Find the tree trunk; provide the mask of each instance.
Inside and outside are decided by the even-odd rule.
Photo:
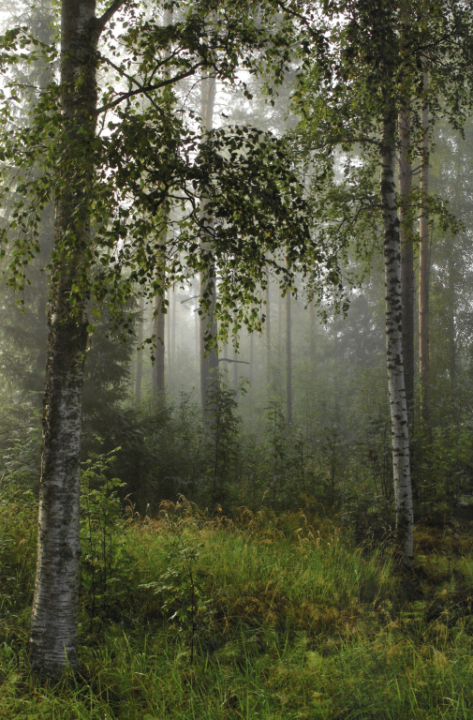
[[[282,388],[283,379],[282,378],[282,338],[283,330],[282,332],[283,318],[283,305],[281,293],[280,288],[278,288],[277,318],[277,379],[278,385]]]
[[[429,118],[428,105],[424,102],[422,108],[423,144],[421,175],[420,247],[419,262],[419,363],[421,416],[424,430],[430,435],[430,371],[429,342],[429,291],[430,257],[428,216],[427,202],[429,187],[429,143],[428,136]],[[428,74],[424,72],[424,87],[427,88],[428,82]]]
[[[176,341],[177,335],[177,298],[176,289],[173,285],[172,295],[171,332],[171,355],[173,364],[172,368],[176,362],[177,354],[177,345]]]
[[[141,404],[142,398],[142,383],[143,361],[143,352],[141,348],[141,345],[143,341],[143,333],[144,311],[145,307],[144,298],[141,298],[139,307],[140,311],[138,321],[138,333],[137,342],[138,346],[136,362],[135,392],[135,399],[137,404]]]
[[[162,294],[157,295],[155,301],[155,308],[154,329],[155,343],[153,348],[154,362],[152,369],[152,388],[153,396],[164,398],[165,390],[165,370],[166,336],[165,338],[166,324],[165,302],[166,294],[166,248],[168,231],[166,230],[160,243],[157,255],[157,262]],[[168,9],[164,10],[163,25],[168,26],[172,21],[172,12]],[[168,341],[168,366],[170,366],[170,351],[171,343]],[[165,57],[169,57],[169,47],[165,53]]]
[[[208,311],[200,316],[200,346],[201,368],[201,407],[205,411],[208,394],[213,384],[218,382],[218,371],[219,367],[218,348],[212,347],[206,352],[207,341],[217,335],[217,326],[215,318],[216,290],[215,268],[214,263],[210,262],[207,273],[201,273],[201,279],[200,296],[204,298],[207,294],[210,301]],[[215,77],[207,76],[202,79],[202,125],[204,130],[211,131],[213,123],[213,114],[216,86]],[[205,250],[206,245],[205,238],[202,238],[202,244]],[[205,221],[205,207],[202,207],[202,214]]]
[[[198,312],[199,308],[198,300],[194,309],[195,325],[195,348],[197,365],[199,366],[200,360],[200,317]]]
[[[210,286],[209,292],[211,300],[209,308],[207,313],[203,313],[200,317],[200,347],[201,369],[201,408],[205,410],[208,394],[213,384],[218,382],[218,372],[219,366],[218,351],[215,347],[211,347],[207,352],[206,348],[208,339],[216,336],[217,330],[217,324],[215,318],[215,298],[216,290],[214,276],[206,277],[202,274],[201,279],[201,289],[200,293],[202,297],[208,292],[207,288]]]
[[[406,395],[410,434],[412,435],[414,427],[414,375],[415,371],[414,350],[414,308],[415,288],[413,237],[413,219],[411,195],[412,191],[412,166],[409,153],[410,131],[410,123],[409,108],[405,107],[401,112],[399,118],[400,150],[400,170],[399,174],[400,194],[401,273],[402,287],[401,285],[403,318],[403,348]]]
[[[267,276],[266,297],[266,320],[265,318],[266,330],[265,336],[266,342],[266,380],[268,388],[270,387],[271,379],[271,317],[270,294],[270,286],[269,275]]]
[[[249,391],[248,389],[249,399],[250,417],[252,417],[253,397],[253,383],[254,361],[254,335],[251,331],[249,338]]]
[[[316,316],[315,302],[311,301],[309,305],[309,330],[310,336],[309,340],[310,356],[310,360],[311,374],[314,374],[314,367],[316,351],[315,334],[315,314]]]
[[[163,287],[163,295],[156,295],[156,301],[154,326],[155,344],[153,349],[154,359],[152,382],[153,396],[158,397],[164,395],[165,391],[165,320],[166,316],[163,310],[163,304],[165,295],[165,291]]]
[[[236,348],[234,348],[233,357],[234,361],[233,366],[233,388],[236,394],[238,392],[238,353]]]
[[[456,376],[457,378],[457,347],[455,321],[457,314],[457,310],[456,289],[458,284],[457,271],[457,255],[455,249],[455,245],[451,240],[448,244],[447,266],[448,270],[448,301],[449,305],[448,320],[448,341],[449,371],[451,383],[451,394],[453,398],[457,398]],[[455,170],[456,174],[455,181],[455,193],[458,200],[461,198],[461,187],[462,183],[461,170],[461,163],[460,136],[458,140],[455,162]]]
[[[292,406],[293,402],[292,397],[292,349],[291,326],[291,294],[288,288],[286,298],[286,412],[288,424],[292,424]]]
[[[29,642],[32,665],[39,673],[54,677],[59,675],[68,664],[77,669],[77,630],[80,546],[79,541],[79,485],[82,395],[84,376],[84,361],[88,338],[85,306],[87,294],[86,253],[90,240],[90,196],[93,177],[93,143],[95,134],[97,40],[101,29],[95,16],[95,0],[63,0],[61,26],[61,105],[64,124],[62,152],[57,165],[61,185],[55,208],[54,247],[55,256],[50,288],[49,331],[43,421],[37,566]]]
[[[402,337],[402,320],[401,271],[400,261],[401,251],[399,225],[396,202],[395,185],[396,151],[396,112],[394,100],[390,97],[383,125],[381,193],[383,212],[384,236],[384,258],[385,270],[387,358],[391,419],[394,487],[396,519],[396,538],[404,566],[411,567],[413,556],[413,514],[409,444],[409,430],[404,375]]]
[[[169,371],[173,363],[172,350],[172,310],[173,296],[170,288],[167,295],[168,307],[167,305],[168,322],[164,324],[166,325],[167,343],[165,343],[167,348],[168,366]],[[164,333],[163,335],[163,343],[164,341]]]

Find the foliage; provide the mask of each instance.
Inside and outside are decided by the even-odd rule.
[[[80,307],[84,299],[94,298],[100,306],[106,299],[113,319],[126,334],[132,330],[123,308],[136,293],[136,287],[151,297],[162,292],[163,269],[157,267],[156,258],[161,251],[165,227],[171,224],[166,251],[166,273],[171,283],[208,268],[208,255],[211,251],[220,279],[218,309],[223,334],[231,322],[255,324],[257,310],[246,311],[248,302],[259,300],[259,288],[266,286],[262,267],[268,260],[285,274],[284,284],[297,268],[319,280],[325,263],[330,262],[332,282],[338,283],[336,258],[330,258],[322,241],[313,242],[303,187],[293,169],[293,163],[284,140],[250,127],[223,128],[203,135],[195,130],[194,111],[174,113],[174,88],[178,82],[201,71],[211,71],[222,81],[235,81],[238,67],[253,69],[257,64],[256,52],[266,46],[276,75],[287,59],[287,26],[269,7],[264,11],[267,25],[257,23],[245,3],[229,4],[225,23],[219,22],[210,3],[176,3],[172,25],[163,28],[144,6],[131,9],[124,3],[122,23],[104,32],[98,62],[104,81],[100,90],[98,118],[108,130],[88,140],[86,150],[78,143],[68,149],[70,163],[92,184],[88,209],[94,228],[93,244],[86,248],[81,271],[72,286],[71,307]],[[31,112],[28,127],[16,127],[12,104],[3,105],[1,144],[6,175],[2,193],[11,200],[12,210],[2,230],[4,254],[8,251],[6,273],[10,286],[17,291],[25,286],[25,267],[40,250],[38,228],[42,212],[52,198],[57,202],[65,193],[58,164],[67,134],[58,102],[60,88],[50,83]],[[21,61],[31,63],[40,56],[55,63],[56,47],[43,44],[21,27],[4,34],[2,62],[7,76],[7,96],[19,101],[22,85],[8,72]],[[66,237],[54,250],[51,268],[71,250]],[[20,156],[23,164],[14,184],[15,196],[11,195],[12,182],[7,172]],[[215,223],[205,223],[198,208],[203,200]],[[138,61],[139,73],[130,74]]]
[[[118,541],[117,529],[123,516],[122,504],[118,493],[126,484],[117,478],[108,478],[110,467],[116,460],[115,454],[120,448],[112,452],[100,455],[93,455],[83,463],[81,474],[81,584],[84,597],[84,607],[90,619],[90,624],[101,626],[104,620],[114,616],[114,607],[120,603],[120,597],[127,592],[124,583],[125,578],[123,572],[124,563],[122,546]]]
[[[195,566],[200,557],[203,543],[195,544],[187,538],[185,531],[189,518],[195,512],[191,504],[182,495],[176,504],[168,502],[161,503],[161,514],[165,516],[173,533],[174,543],[169,547],[166,558],[168,566],[156,581],[142,585],[143,589],[151,589],[158,596],[161,609],[171,629],[176,630],[186,645],[190,646],[190,662],[193,663],[197,639],[202,643],[205,632],[210,633],[213,629],[212,618],[213,614],[212,599],[206,595],[205,586],[206,574]]]

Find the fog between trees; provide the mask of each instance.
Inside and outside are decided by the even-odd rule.
[[[2,103],[2,279],[0,477],[5,504],[16,491],[40,495],[38,555],[29,651],[37,672],[56,678],[68,664],[77,669],[80,551],[80,463],[98,463],[81,495],[98,492],[135,516],[157,518],[160,504],[184,498],[202,510],[235,518],[239,509],[320,512],[342,524],[352,541],[392,548],[398,572],[411,576],[416,565],[414,525],[451,526],[468,534],[473,487],[472,404],[473,393],[472,232],[471,12],[458,2],[379,4],[347,1],[336,8],[314,3],[174,3],[63,1],[60,7],[45,0],[4,17]]]

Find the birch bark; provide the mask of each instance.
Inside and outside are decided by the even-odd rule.
[[[413,221],[411,196],[412,190],[412,164],[409,156],[410,126],[409,108],[404,106],[399,117],[400,151],[399,180],[401,203],[400,208],[401,262],[402,298],[403,320],[402,328],[403,332],[403,347],[407,410],[409,418],[409,429],[412,434],[414,426],[414,374],[415,370],[414,351],[414,305],[415,291],[413,236]]]
[[[61,22],[61,108],[63,120],[62,145],[58,160],[60,192],[55,204],[55,216],[52,275],[50,284],[49,331],[44,403],[37,564],[29,643],[32,665],[39,673],[53,677],[59,676],[67,664],[77,669],[77,627],[80,547],[79,538],[79,457],[80,451],[82,390],[84,378],[84,362],[88,339],[86,309],[87,293],[86,254],[90,239],[90,201],[94,169],[94,149],[97,99],[96,76],[98,39],[106,21],[122,3],[116,0],[100,19],[96,18],[95,0],[63,0]]]
[[[390,98],[387,103],[387,109],[383,124],[381,192],[384,230],[384,259],[385,271],[387,360],[390,404],[396,525],[396,539],[405,567],[411,567],[413,556],[413,512],[410,467],[409,432],[404,373],[402,338],[402,320],[401,269],[400,265],[401,251],[399,225],[395,188],[396,150],[396,109],[394,100]]]

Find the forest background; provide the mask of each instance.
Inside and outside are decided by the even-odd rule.
[[[165,717],[193,712],[199,717],[433,717],[467,717],[471,610],[472,385],[471,234],[471,136],[469,76],[470,27],[456,3],[385,7],[368,3],[269,5],[235,31],[231,5],[119,6],[99,63],[98,93],[111,112],[100,127],[92,165],[76,136],[76,154],[62,165],[58,54],[59,7],[46,1],[22,8],[3,38],[3,225],[1,470],[3,659],[2,674],[7,716],[94,717]],[[58,240],[57,208],[81,172],[98,194],[90,193],[92,258],[85,253],[86,272],[69,287],[71,328],[86,319],[87,348],[76,355],[85,372],[82,397],[81,510],[76,516],[82,547],[73,651],[62,654],[60,686],[45,683],[43,671],[57,680],[57,663],[40,662],[28,624],[33,594],[37,503],[41,474],[41,415],[49,328],[53,327],[56,269],[71,261],[68,232]],[[400,571],[395,551],[403,518],[393,481],[393,422],[386,376],[384,247],[382,169],[386,167],[386,97],[396,86],[397,157],[401,162],[396,208],[404,263],[407,248],[413,256],[412,365],[412,401],[407,397],[414,523],[413,559]],[[405,58],[385,78],[394,39],[398,51],[419,40],[413,77],[407,82]],[[425,370],[425,312],[414,305],[427,296],[428,375]],[[410,168],[412,188],[403,191],[406,160]],[[81,663],[76,660],[77,637],[84,648]],[[410,135],[403,149],[407,111]],[[417,267],[421,247],[425,272]]]

